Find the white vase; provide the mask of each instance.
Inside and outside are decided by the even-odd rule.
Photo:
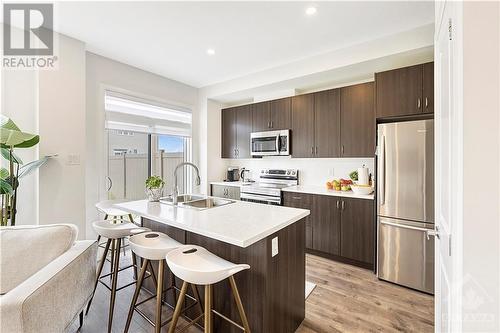
[[[162,197],[163,191],[163,186],[160,188],[156,188],[152,189],[146,188],[145,192],[146,192],[147,197],[150,202],[157,202]]]

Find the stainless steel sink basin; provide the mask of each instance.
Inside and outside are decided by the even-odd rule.
[[[183,203],[198,200],[204,199],[206,197],[201,195],[182,194],[184,195],[180,195],[176,198],[178,199],[178,203]],[[167,196],[169,197],[164,197],[160,198],[160,202],[169,204],[173,204],[173,197],[171,196]]]
[[[223,199],[219,198],[210,197],[208,198],[204,198],[204,199],[187,202],[183,203],[182,206],[185,206],[194,208],[202,210],[203,209],[207,209],[225,205],[235,202],[232,200]]]

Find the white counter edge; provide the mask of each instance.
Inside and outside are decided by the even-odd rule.
[[[161,220],[156,216],[149,214],[145,214],[142,212],[123,206],[127,204],[127,202],[113,205],[115,207],[130,213],[152,220],[159,223],[163,223],[176,228],[194,233],[203,236],[241,247],[245,248],[292,224],[309,215],[311,211],[300,208],[303,212],[295,217],[286,222],[268,229],[244,241],[240,241],[203,230],[197,230],[171,220],[161,219]],[[210,208],[212,209],[223,209],[224,205],[220,207]],[[192,209],[190,208],[180,207],[177,209]]]
[[[299,186],[294,186],[283,188],[282,191],[287,192],[302,193],[319,195],[323,195],[339,197],[355,198],[359,199],[372,200],[375,198],[374,194],[365,195],[357,194],[351,191],[347,192],[331,190],[324,189],[320,187],[298,185]]]

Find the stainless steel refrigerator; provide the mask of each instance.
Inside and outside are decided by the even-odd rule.
[[[379,278],[429,293],[434,293],[434,237],[430,236],[434,226],[434,142],[433,119],[382,124],[378,124],[377,175],[377,203],[378,249],[377,272]]]

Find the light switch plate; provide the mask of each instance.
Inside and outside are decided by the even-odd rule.
[[[67,158],[67,165],[80,165],[80,155],[76,154],[69,154]]]
[[[278,237],[274,237],[272,240],[272,257],[273,257],[277,255],[279,251],[278,250]]]

